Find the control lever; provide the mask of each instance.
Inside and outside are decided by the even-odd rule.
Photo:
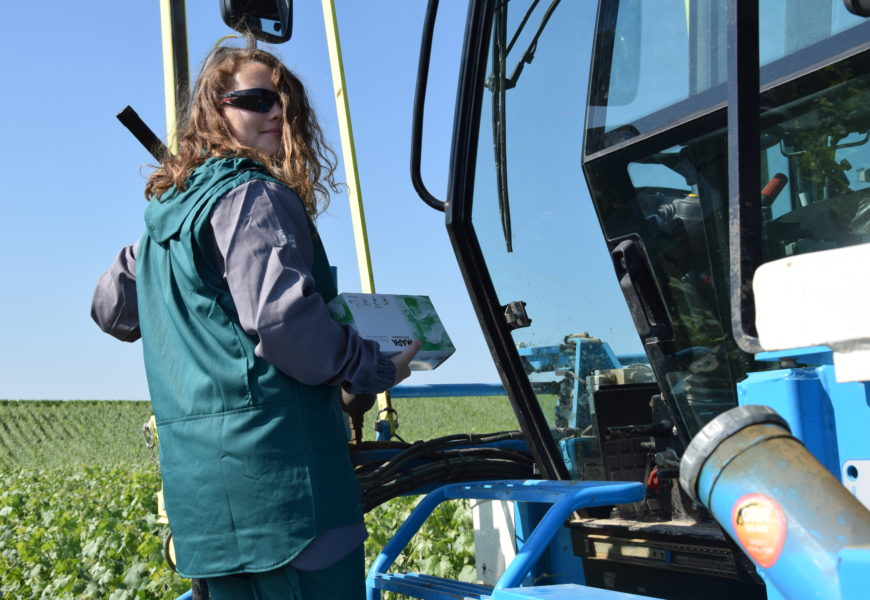
[[[659,437],[672,435],[673,427],[669,421],[662,420],[655,423],[639,425],[634,425],[605,427],[604,436],[606,440],[642,437]]]

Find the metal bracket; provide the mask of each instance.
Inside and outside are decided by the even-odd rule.
[[[529,318],[525,309],[526,301],[514,301],[502,307],[504,311],[505,321],[510,330],[527,327],[531,324],[532,320]]]

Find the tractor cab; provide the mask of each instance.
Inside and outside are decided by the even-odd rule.
[[[596,14],[586,3],[516,1],[472,3],[460,87],[447,207],[447,226],[479,315],[526,430],[551,430],[553,440],[534,442],[549,475],[581,474],[558,442],[582,435],[599,415],[594,400],[571,399],[597,386],[658,384],[651,423],[668,420],[670,427],[655,427],[678,453],[709,420],[737,404],[736,385],[751,372],[780,366],[758,361],[733,336],[731,241],[755,232],[729,229],[729,168],[727,3],[674,1],[650,3],[631,0],[601,2]],[[846,10],[840,1],[763,3],[760,13],[760,118],[757,191],[756,238],[743,242],[759,249],[755,265],[793,255],[870,242],[870,75],[866,70],[869,21]],[[581,360],[581,348],[604,343],[600,361]]]
[[[840,1],[757,3],[754,14],[741,2],[611,0],[597,3],[524,0],[470,2],[456,113],[449,187],[444,205],[447,227],[473,303],[522,428],[543,476],[554,479],[641,481],[648,487],[644,502],[586,510],[570,522],[574,553],[581,558],[587,584],[670,598],[695,597],[701,587],[710,598],[765,597],[765,588],[746,556],[701,506],[679,488],[680,461],[691,441],[711,420],[742,402],[738,386],[751,375],[823,364],[838,340],[813,338],[796,345],[758,342],[762,319],[756,325],[753,277],[761,265],[870,242],[870,21]],[[782,288],[764,296],[769,313],[801,306],[801,296]],[[758,352],[826,344],[822,351],[773,355]],[[839,264],[843,277],[858,276],[861,267]],[[728,11],[740,4],[740,25]],[[801,316],[794,316],[790,329],[801,328]],[[817,419],[836,420],[829,409]]]
[[[600,223],[631,311],[664,393],[689,437],[694,435],[715,416],[737,404],[736,385],[750,372],[780,367],[775,363],[755,361],[753,354],[762,348],[748,348],[732,330],[732,293],[734,268],[729,244],[751,246],[756,266],[768,261],[870,241],[867,217],[870,189],[866,170],[870,165],[870,75],[866,70],[868,24],[865,19],[847,11],[840,2],[764,2],[758,13],[761,94],[756,93],[761,118],[753,139],[758,180],[753,182],[756,200],[742,230],[729,220],[729,154],[738,151],[735,126],[729,132],[727,114],[729,64],[727,3],[689,2],[648,3],[625,1],[611,3],[598,14],[582,164]]]

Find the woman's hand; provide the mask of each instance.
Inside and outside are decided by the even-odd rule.
[[[393,385],[396,385],[408,377],[410,374],[409,364],[420,348],[421,342],[415,339],[412,344],[399,353],[389,358],[394,364],[396,371],[395,380]]]

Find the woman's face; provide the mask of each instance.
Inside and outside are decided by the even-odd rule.
[[[267,112],[262,113],[225,104],[221,105],[231,133],[240,144],[272,156],[278,156],[282,148],[283,109],[280,102],[275,102]],[[258,62],[249,62],[242,65],[234,75],[232,89],[227,91],[235,91],[259,88],[275,91],[272,81],[272,68]]]

